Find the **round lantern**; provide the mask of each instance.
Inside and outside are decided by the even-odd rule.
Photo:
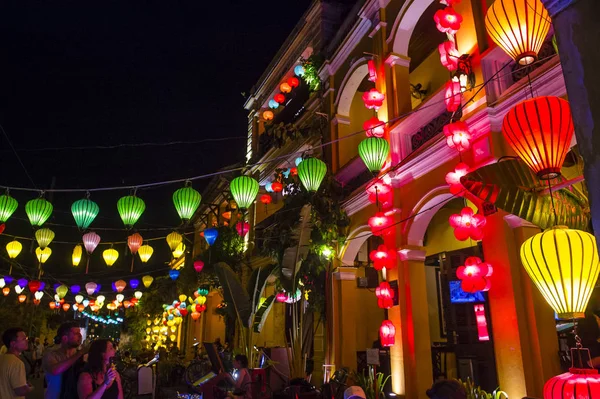
[[[522,65],[528,65],[534,62],[548,33],[551,23],[551,18],[540,0],[497,0],[492,3],[487,12],[485,19],[486,30],[494,42],[516,61]]]
[[[43,291],[38,291],[34,293],[34,295],[35,299],[39,300],[43,297],[44,293]]]
[[[45,248],[51,243],[55,236],[55,233],[51,230],[47,228],[40,228],[42,229],[38,229],[35,233],[36,240],[40,248],[43,249]]]
[[[544,399],[591,399],[600,397],[600,375],[596,369],[580,368],[571,367],[568,372],[551,378],[545,384],[543,394]]]
[[[140,281],[137,279],[131,279],[129,282],[130,287],[133,289],[137,289],[138,285],[139,287]]]
[[[193,265],[196,272],[200,272],[202,271],[204,266],[204,262],[201,260],[196,260]]]
[[[212,246],[215,242],[218,236],[218,230],[215,228],[208,228],[203,231],[203,234],[206,241],[209,246]]]
[[[131,253],[135,255],[137,253],[143,242],[143,238],[139,233],[135,233],[129,236],[128,235],[127,244]]]
[[[283,185],[282,183],[278,181],[275,181],[271,183],[271,190],[276,193],[281,192],[283,189]]]
[[[230,189],[235,201],[242,210],[248,209],[253,203],[258,193],[259,189],[259,183],[254,179],[248,176],[241,176],[232,180],[230,184]]]
[[[26,213],[30,221],[31,225],[35,227],[43,225],[44,221],[45,223],[51,215],[53,208],[52,204],[44,198],[37,198],[27,202],[25,207]]]
[[[140,291],[135,291],[134,295],[136,299],[139,299],[137,300],[141,299],[141,298],[143,295],[144,294]]]
[[[50,309],[54,310],[57,307],[56,302],[50,302],[49,305]]]
[[[298,78],[294,77],[291,77],[287,79],[288,86],[289,85],[293,88],[295,88],[299,86],[300,82]]]
[[[105,262],[109,267],[113,266],[117,259],[118,259],[119,255],[118,251],[112,248],[110,248],[103,251],[103,257],[105,261]]]
[[[512,148],[519,156],[537,175],[541,179],[551,179],[559,176],[565,157],[569,150],[574,130],[569,103],[557,97],[537,97],[533,99],[523,101],[511,109],[505,117],[502,126],[503,135]]]
[[[76,303],[80,304],[81,303],[83,302],[84,298],[82,295],[76,295],[75,298]]]
[[[272,109],[277,109],[279,107],[279,103],[272,99],[270,101],[269,99],[268,106]]]
[[[279,88],[282,93],[290,93],[292,89],[292,87],[286,82],[285,82],[281,84]]]
[[[138,250],[138,254],[142,263],[147,263],[152,255],[153,253],[153,248],[149,245],[145,245],[141,246]]]
[[[88,282],[87,284],[86,282],[85,288],[88,295],[92,295],[95,293],[97,286],[97,284],[93,282]]]
[[[124,295],[122,294],[117,294],[116,297],[117,302],[123,302],[124,298]]]
[[[73,266],[78,266],[81,260],[82,256],[82,246],[79,244],[75,246],[72,253],[72,262]]]
[[[305,73],[305,68],[301,65],[296,65],[294,68],[294,73],[296,76],[300,76],[300,77],[304,75]]]
[[[72,214],[74,218],[76,224],[81,231],[87,229],[97,216],[99,212],[99,206],[93,201],[87,198],[85,198],[77,201],[72,204],[71,209]]]
[[[381,138],[385,135],[387,128],[385,122],[381,121],[377,117],[373,117],[363,123],[363,129],[368,137],[376,137]]]
[[[64,298],[68,292],[68,287],[65,285],[61,285],[56,288],[56,293],[60,299]]]
[[[451,148],[455,148],[457,151],[462,152],[468,150],[470,147],[471,133],[466,123],[461,121],[448,124],[443,127],[443,131],[446,138],[447,145]]]
[[[392,347],[395,343],[395,338],[396,332],[394,324],[388,320],[384,320],[380,328],[380,339],[382,346],[387,347]]]
[[[564,226],[557,226],[548,229],[530,238],[522,244],[520,252],[521,261],[528,274],[547,301],[561,319],[584,318],[584,313],[598,277],[600,267],[596,243],[594,236],[586,232],[572,229]]]
[[[143,285],[147,288],[149,288],[153,281],[154,280],[152,276],[148,275],[144,276],[142,278]]]
[[[169,272],[169,276],[173,281],[177,279],[179,276],[180,272],[177,270],[170,270]]]
[[[246,221],[241,221],[236,224],[236,230],[239,236],[240,235],[241,237],[245,237],[249,231],[250,230],[250,226],[248,222]]]
[[[382,106],[385,99],[385,95],[380,92],[377,89],[373,88],[368,91],[364,92],[362,98],[365,106],[369,109],[375,109],[376,111]]]
[[[262,194],[260,198],[261,203],[265,204],[266,205],[270,204],[272,201],[272,197],[268,194]]]
[[[274,115],[273,111],[269,110],[265,110],[264,112],[263,110],[262,116],[265,121],[270,121],[274,119]]]
[[[394,269],[396,266],[396,260],[397,258],[395,249],[388,249],[386,245],[382,244],[377,249],[370,252],[369,257],[373,263],[373,268],[379,271],[383,269]]]
[[[62,308],[66,313],[70,308],[70,304],[66,303],[65,302],[62,306]]]
[[[306,158],[297,166],[298,170],[298,175],[302,183],[306,190],[310,192],[317,192],[323,180],[327,171],[326,163],[316,158]]]
[[[115,282],[115,286],[118,293],[120,293],[125,289],[127,285],[126,281],[123,280],[119,280]]]
[[[192,218],[192,217],[198,208],[201,202],[201,196],[199,192],[190,186],[187,186],[176,190],[172,197],[173,203],[175,207],[180,218],[185,222]]]
[[[368,223],[374,235],[379,236],[383,235],[383,234],[391,232],[388,228],[392,226],[393,220],[391,216],[389,216],[382,212],[377,212],[374,216],[368,219]]]
[[[125,196],[119,199],[117,203],[117,208],[120,216],[124,224],[128,228],[130,228],[138,221],[145,209],[145,205],[144,201],[140,198],[134,195],[128,195],[130,196]]]
[[[284,292],[279,292],[278,294],[277,292],[276,298],[275,298],[277,302],[283,303],[286,302],[287,298],[287,294]]]
[[[279,93],[275,95],[273,99],[277,102],[277,103],[282,104],[285,102],[285,96],[283,94]]]
[[[18,202],[14,198],[7,194],[3,194],[5,195],[0,195],[0,223],[5,223],[13,213],[14,213],[18,206]]]
[[[166,238],[167,244],[168,244],[171,251],[173,251],[181,244],[183,240],[183,236],[177,232],[173,230]]]
[[[389,154],[390,148],[388,141],[382,138],[370,137],[360,142],[358,148],[359,155],[367,167],[368,170],[373,173],[378,173],[383,166]]]
[[[18,296],[18,299],[19,303],[24,303],[26,301],[27,297],[26,295],[22,294]]]
[[[35,294],[40,288],[41,286],[41,282],[36,280],[33,280],[28,283],[28,287],[30,291],[31,292]]]
[[[51,248],[47,247],[43,250],[39,247],[37,247],[35,251],[36,252],[36,256],[38,260],[41,264],[43,264],[47,261],[50,256],[52,252]]]
[[[96,303],[99,304],[100,304],[104,303],[106,299],[105,296],[101,295],[99,295],[96,299]]]
[[[449,34],[450,35],[454,35],[460,28],[463,18],[460,14],[459,14],[451,7],[447,7],[439,10],[434,14],[434,19],[437,28],[440,32]]]
[[[10,242],[6,245],[6,249],[9,256],[9,258],[14,259],[19,255],[22,249],[22,244],[18,241],[15,240]]]
[[[4,296],[8,296],[10,292],[10,288],[8,287],[4,287],[2,290]]]
[[[193,311],[191,314],[192,319],[195,321],[197,321],[200,317],[201,315],[202,314],[196,311]]]
[[[182,241],[172,253],[174,258],[177,259],[179,259],[184,253],[186,248],[185,243],[184,245]]]
[[[91,254],[96,248],[100,242],[100,236],[94,232],[90,232],[83,235],[82,238],[84,245],[85,248],[88,254]]]

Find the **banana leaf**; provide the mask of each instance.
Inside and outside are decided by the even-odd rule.
[[[244,288],[235,272],[224,262],[220,262],[214,265],[214,268],[220,284],[223,288],[224,299],[228,305],[227,308],[231,316],[237,318],[241,325],[245,327],[249,327],[252,310],[249,296]]]
[[[260,333],[263,327],[269,313],[276,297],[272,295],[268,297],[256,311],[253,318],[253,331],[256,333]]]
[[[294,228],[292,237],[296,240],[298,244],[294,246],[286,248],[283,255],[282,264],[282,274],[285,278],[281,282],[287,292],[295,292],[295,278],[302,264],[302,260],[306,258],[308,254],[310,245],[310,240],[312,228],[311,219],[311,205],[304,205],[300,211],[299,222]]]
[[[262,267],[259,267],[254,270],[251,275],[247,285],[247,291],[252,298],[251,310],[256,310],[260,301],[261,295],[263,292],[269,278],[277,269],[277,265],[273,264]]]

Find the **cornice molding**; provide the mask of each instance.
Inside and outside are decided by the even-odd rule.
[[[408,68],[410,67],[410,61],[411,61],[410,57],[409,57],[391,52],[389,54],[385,60],[385,63],[391,67],[396,66],[396,65]]]
[[[521,227],[532,227],[541,230],[540,227],[515,215],[511,214],[509,214],[504,216],[505,223],[509,224],[507,225],[513,229]]]
[[[368,195],[365,190],[359,190],[355,192],[355,195],[350,198],[343,203],[342,207],[346,212],[349,217],[357,213],[363,209],[371,205],[371,203],[368,198]]]
[[[348,281],[357,279],[356,278],[357,267],[354,267],[342,266],[342,267],[335,268],[337,269],[333,272],[333,276],[335,280],[343,280]]]
[[[414,246],[406,245],[399,248],[398,251],[400,261],[416,261],[423,262],[426,257],[426,252],[424,248],[419,246]]]
[[[355,25],[350,34],[347,36],[345,41],[340,46],[328,64],[329,75],[334,75],[338,70],[348,59],[349,55],[367,33],[369,30],[372,24],[369,19],[361,18]]]

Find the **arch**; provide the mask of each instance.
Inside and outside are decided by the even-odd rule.
[[[403,5],[394,22],[392,30],[393,39],[392,48],[394,53],[407,56],[408,52],[409,43],[415,27],[421,16],[434,1],[435,0],[410,0]]]
[[[370,227],[367,225],[361,225],[349,233],[345,246],[342,249],[340,259],[343,265],[354,265],[354,261],[360,249],[366,240],[372,235]]]
[[[411,213],[412,214],[416,214],[422,212],[412,219],[405,227],[405,231],[408,231],[407,238],[407,244],[410,245],[423,246],[423,242],[426,231],[433,217],[447,202],[451,198],[455,197],[449,190],[449,186],[445,185],[434,188],[430,191],[416,204]]]
[[[359,86],[363,80],[368,74],[367,57],[362,57],[354,62],[346,74],[343,80],[337,97],[335,102],[337,106],[337,115],[350,116],[350,108],[355,94]]]

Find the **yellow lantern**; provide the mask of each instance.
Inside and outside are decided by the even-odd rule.
[[[118,251],[112,248],[110,248],[103,251],[103,257],[106,263],[109,267],[113,266],[117,259],[118,259],[119,255]]]
[[[55,236],[55,233],[51,230],[47,228],[41,228],[35,232],[36,241],[41,249],[45,248],[51,243]]]
[[[173,257],[176,259],[180,258],[183,254],[184,253],[186,248],[185,243],[184,245],[182,241],[173,252]]]
[[[547,11],[540,0],[496,0],[488,9],[485,20],[486,29],[492,40],[517,62],[522,65],[528,65],[534,62],[550,28],[551,20]]]
[[[151,328],[149,327],[146,328],[146,333],[149,334],[151,334]]]
[[[13,259],[17,257],[20,253],[22,249],[22,244],[18,241],[15,240],[10,242],[6,245],[6,249],[9,256],[9,258]]]
[[[153,277],[148,275],[144,276],[142,278],[143,285],[147,288],[151,285],[153,281]]]
[[[184,294],[180,294],[178,298],[180,302],[185,302],[185,301],[187,298],[188,297]]]
[[[172,326],[170,329],[172,333],[175,333],[177,331],[177,327],[176,326]]]
[[[176,339],[176,335],[172,334],[169,336],[169,337],[171,341],[175,341]]]
[[[172,320],[168,320],[167,322],[167,326],[170,326],[168,327],[175,325],[175,322]]]
[[[41,264],[43,264],[47,261],[50,256],[52,252],[52,250],[48,247],[44,248],[43,250],[39,247],[37,247],[35,253],[36,251],[36,256],[38,260]]]
[[[183,238],[181,234],[180,234],[175,231],[172,231],[166,238],[167,244],[168,244],[171,251],[173,251],[178,247],[180,243],[182,243]]]
[[[82,256],[82,246],[79,244],[74,247],[72,255],[72,262],[73,266],[78,266],[81,260]]]
[[[555,226],[535,235],[523,243],[520,252],[521,260],[525,269],[546,300],[561,319],[583,318],[585,310],[593,290],[600,271],[600,264],[594,236],[586,232],[570,229],[565,226]]]
[[[150,326],[152,325],[152,322],[149,318],[147,321],[147,325]]]
[[[153,253],[153,248],[149,245],[145,245],[141,246],[138,250],[138,254],[140,258],[143,263],[147,263]]]

